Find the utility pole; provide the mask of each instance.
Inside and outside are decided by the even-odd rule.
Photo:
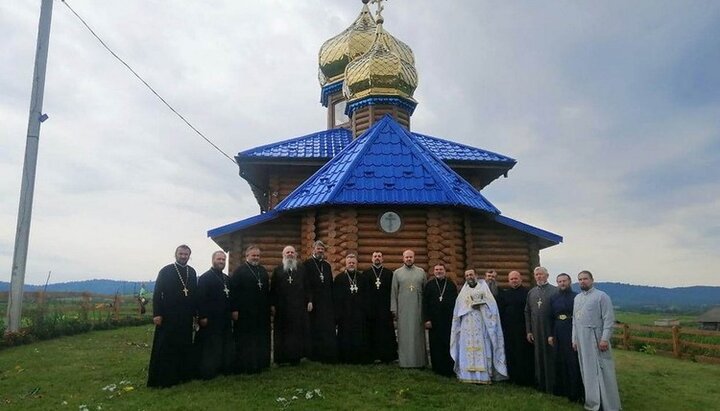
[[[42,113],[45,78],[48,52],[53,0],[42,0],[39,23],[33,80],[25,154],[16,234],[11,279],[11,289],[8,295],[7,324],[6,332],[15,332],[19,331],[21,319],[24,281],[27,257],[34,188],[39,141],[40,123],[48,119],[47,115]]]

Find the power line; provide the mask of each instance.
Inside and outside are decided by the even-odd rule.
[[[121,63],[138,79],[163,103],[189,127],[215,149],[235,164],[237,164],[235,160],[221,149],[187,120],[187,119],[174,108],[145,80],[107,45],[95,32],[81,16],[68,4],[66,0],[61,0],[62,2],[80,21],[101,44],[107,51]]]

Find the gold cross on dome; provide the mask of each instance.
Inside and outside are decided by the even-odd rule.
[[[383,18],[381,14],[384,9],[384,7],[382,4],[383,1],[388,1],[386,0],[371,0],[371,4],[377,4],[378,7],[376,13],[376,20],[382,20]]]

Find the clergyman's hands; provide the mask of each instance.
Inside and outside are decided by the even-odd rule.
[[[551,335],[550,337],[548,337],[547,341],[549,345],[554,347],[554,339]]]
[[[307,305],[307,312],[312,312],[313,308],[313,303],[311,302],[310,301]]]
[[[603,352],[607,351],[609,348],[609,342],[605,340],[601,340],[599,344],[598,345],[599,350]]]
[[[425,324],[425,328],[428,329],[432,329],[432,322],[430,321],[426,321]]]
[[[239,312],[237,311],[233,311],[231,315],[232,315],[232,319],[233,321],[237,321],[239,318]]]
[[[527,335],[526,337],[528,342],[532,344],[534,344],[534,337],[532,333],[527,333]]]
[[[572,343],[572,347],[574,351],[577,351],[577,345],[576,343]]]
[[[201,318],[203,319],[199,319],[198,323],[202,328],[206,327],[208,323],[208,319],[206,318]]]
[[[154,317],[153,318],[153,323],[157,326],[161,326],[162,324],[162,316],[156,316]]]

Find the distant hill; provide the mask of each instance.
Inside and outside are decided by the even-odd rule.
[[[683,310],[692,309],[697,310],[716,305],[720,305],[720,287],[706,286],[698,286],[671,288],[625,284],[621,283],[608,282],[606,283],[596,283],[596,287],[608,293],[612,299],[615,306],[624,309],[661,310]],[[95,294],[102,294],[111,295],[117,292],[125,295],[137,293],[141,282],[136,282],[101,279],[88,280],[48,284],[47,291],[52,292],[89,292]],[[42,289],[43,285],[29,285],[25,284],[25,291],[37,291]],[[144,281],[145,287],[149,293],[154,289],[154,281]],[[9,290],[9,283],[0,281],[0,292]],[[578,291],[578,284],[574,284],[574,288]]]
[[[675,310],[700,309],[720,304],[720,287],[714,286],[697,286],[669,288],[635,285],[611,282],[605,283],[595,283],[596,288],[605,291],[611,298],[615,306],[624,309],[665,310]],[[579,291],[579,284],[574,284],[575,291]]]
[[[47,289],[48,292],[88,292],[94,294],[98,294],[113,295],[117,292],[124,295],[136,294],[138,291],[142,282],[145,286],[146,291],[151,292],[154,288],[154,281],[137,282],[101,279],[88,280],[67,282],[48,284]],[[33,292],[42,290],[45,285],[35,285],[25,284],[24,290],[28,292]],[[10,287],[10,283],[0,281],[0,292],[9,291]]]

